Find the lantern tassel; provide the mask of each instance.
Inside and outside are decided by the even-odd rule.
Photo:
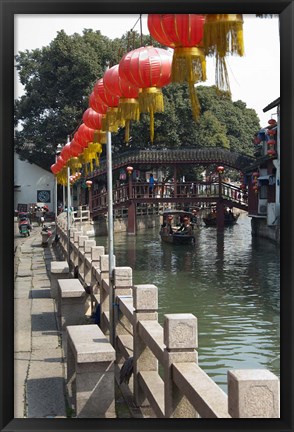
[[[229,79],[226,63],[225,57],[220,57],[217,53],[216,55],[216,61],[215,76],[215,80],[217,88],[221,90],[229,92],[230,95],[231,93]]]
[[[125,125],[125,133],[124,142],[127,143],[129,142],[130,136],[130,120],[126,120]]]
[[[150,114],[150,140],[153,144],[154,136],[154,112],[164,112],[164,105],[163,96],[162,92],[160,88],[152,87],[148,88],[144,88],[139,94],[139,102],[140,112],[145,112]]]
[[[174,49],[174,52],[172,64],[172,82],[189,82],[196,83],[202,81],[206,81],[206,62],[204,53],[202,49],[195,47],[179,47]]]
[[[118,128],[124,126],[124,121],[123,119],[119,120],[118,117],[118,108],[116,107],[108,107],[106,116],[107,130],[111,132],[117,132]]]
[[[139,121],[140,117],[139,103],[137,99],[131,98],[120,98],[118,109],[118,119],[121,120],[130,120]]]
[[[193,83],[189,83],[189,91],[190,95],[191,105],[193,116],[195,121],[198,121],[200,116],[200,105],[198,97],[196,91],[196,89]]]
[[[218,53],[219,57],[224,57],[229,54],[236,54],[240,56],[244,55],[243,25],[243,18],[241,14],[207,14],[205,20],[204,29],[203,44],[207,55]]]
[[[148,113],[152,110],[154,114],[154,112],[162,112],[164,111],[164,107],[163,96],[161,89],[156,87],[151,87],[147,88],[144,88],[139,94],[139,106],[140,112],[143,112]]]

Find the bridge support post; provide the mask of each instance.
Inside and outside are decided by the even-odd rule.
[[[217,230],[219,231],[223,231],[224,229],[224,205],[222,200],[219,200],[217,203]]]
[[[128,208],[128,218],[127,233],[130,235],[136,235],[136,204],[133,202],[131,202]]]

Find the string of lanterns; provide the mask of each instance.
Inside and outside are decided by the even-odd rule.
[[[231,54],[242,56],[244,52],[243,35],[243,20],[242,15],[224,14],[205,15],[197,14],[149,14],[147,24],[151,37],[167,48],[157,48],[153,46],[147,46],[134,49],[123,56],[118,64],[105,71],[104,76],[97,80],[89,97],[89,108],[83,113],[82,122],[70,143],[65,145],[55,163],[51,166],[51,170],[56,177],[59,184],[65,185],[67,181],[67,168],[69,167],[73,178],[83,166],[85,175],[92,171],[94,166],[98,166],[103,144],[106,144],[106,132],[117,132],[119,128],[125,127],[125,142],[129,142],[130,134],[130,121],[139,121],[140,113],[147,113],[150,118],[150,143],[154,142],[154,113],[164,112],[164,104],[162,88],[172,82],[187,82],[189,89],[193,119],[198,120],[200,113],[200,106],[194,84],[206,80],[206,56],[215,56],[217,61],[216,80],[217,87],[229,89],[225,63],[225,56]]]

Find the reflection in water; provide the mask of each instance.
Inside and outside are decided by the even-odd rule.
[[[135,284],[144,283],[153,283],[158,287],[159,301],[159,320],[162,325],[165,313],[193,313],[198,319],[199,345],[199,364],[226,392],[227,370],[245,368],[267,368],[279,376],[280,340],[280,259],[278,247],[269,241],[262,239],[251,239],[250,219],[245,215],[241,215],[235,226],[225,228],[224,233],[218,233],[214,227],[201,227],[196,233],[196,246],[176,246],[160,242],[157,229],[150,229],[133,236],[128,236],[124,233],[114,235],[114,249],[117,266],[129,266],[133,268],[133,279]],[[107,238],[97,237],[97,244],[107,246]]]

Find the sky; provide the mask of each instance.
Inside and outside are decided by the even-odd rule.
[[[278,18],[266,19],[257,18],[253,15],[244,15],[244,23],[243,27],[244,37],[245,53],[244,57],[232,56],[227,57],[227,64],[233,101],[240,99],[246,103],[247,107],[255,109],[260,120],[262,128],[266,126],[268,121],[271,117],[276,118],[276,109],[263,113],[265,107],[280,96],[280,56],[279,25]],[[30,50],[47,46],[57,36],[57,32],[63,29],[68,36],[74,33],[82,34],[83,29],[99,30],[104,35],[112,39],[120,37],[128,31],[133,29],[140,33],[139,15],[94,15],[66,15],[56,14],[52,15],[28,14],[15,14],[14,54],[20,51]],[[214,85],[214,59],[210,57],[207,61],[207,81],[198,85]],[[15,81],[15,98],[19,97],[24,93],[16,72]],[[142,34],[149,34],[147,23],[147,15],[142,15]]]

